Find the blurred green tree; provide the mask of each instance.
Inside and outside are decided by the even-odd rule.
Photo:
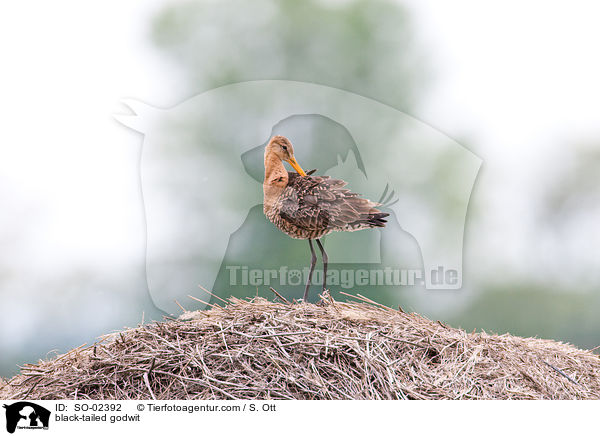
[[[321,1],[261,0],[250,2],[239,0],[212,1],[208,0],[171,4],[160,12],[153,21],[151,36],[156,45],[182,72],[191,95],[232,83],[255,80],[278,79],[308,82],[335,87],[374,99],[403,111],[409,111],[414,107],[419,91],[427,82],[426,66],[415,38],[408,12],[397,3],[385,0],[354,0],[338,2]],[[231,293],[239,296],[255,294],[256,290],[249,286],[239,290],[228,289],[228,265],[246,265],[250,267],[275,268],[282,261],[280,253],[286,253],[285,261],[291,266],[307,266],[308,246],[278,233],[262,215],[262,210],[258,207],[251,210],[245,223],[232,237],[216,283],[212,286],[212,290],[227,296]],[[359,170],[364,172],[354,141],[342,127],[322,117],[308,115],[282,121],[286,132],[303,130],[307,139],[301,144],[307,162],[318,163],[320,174],[344,160],[352,150]],[[170,161],[180,152],[181,157],[175,165],[194,159],[195,145],[211,137],[211,154],[222,162],[231,159],[225,146],[217,145],[222,139],[210,132],[210,127],[200,127],[194,113],[189,118],[169,127],[169,135],[183,137],[184,150],[164,149]],[[241,157],[247,172],[256,180],[262,181],[262,144],[247,144],[255,148]],[[360,291],[390,305],[398,304],[399,292],[375,286]],[[418,247],[410,240],[410,266],[419,268]],[[190,215],[193,220],[195,199],[191,196],[181,202],[189,204]],[[185,190],[167,181],[178,197],[187,195]],[[240,106],[247,104],[270,104],[266,95],[264,102],[240,102]],[[239,174],[240,180],[230,181],[232,186],[244,182],[245,175]],[[294,287],[287,287],[282,293],[294,296]],[[203,261],[199,255],[189,259],[190,264]],[[382,144],[383,149],[394,144]]]
[[[427,82],[424,61],[415,38],[408,12],[397,3],[385,0],[353,0],[336,2],[313,0],[258,0],[254,1],[236,0],[213,1],[208,0],[179,3],[169,6],[155,18],[152,29],[152,39],[182,70],[189,81],[190,91],[197,92],[232,83],[251,80],[280,79],[310,82],[339,88],[375,99],[401,110],[409,110],[414,106],[418,92]]]

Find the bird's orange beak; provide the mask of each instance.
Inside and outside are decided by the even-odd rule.
[[[292,156],[287,162],[294,168],[294,170],[302,176],[306,176],[306,174],[304,171],[297,162],[295,158],[295,157]]]

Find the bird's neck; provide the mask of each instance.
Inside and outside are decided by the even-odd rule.
[[[269,211],[276,202],[279,196],[283,191],[287,185],[288,181],[288,174],[280,158],[274,154],[270,153],[271,154],[265,154],[265,175],[263,183],[263,192],[264,196],[263,201],[265,211]]]
[[[267,185],[276,187],[285,188],[288,182],[288,173],[285,168],[280,158],[272,153],[268,153],[270,154],[265,154],[265,158],[264,162],[265,166],[265,175],[263,185]]]

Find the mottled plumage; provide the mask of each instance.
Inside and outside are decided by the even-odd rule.
[[[271,207],[265,207],[265,214],[279,229],[293,238],[302,239],[318,239],[334,231],[354,231],[369,228],[385,226],[387,213],[383,213],[375,208],[376,204],[344,188],[347,184],[344,180],[332,179],[327,176],[302,176],[294,172],[288,172],[288,184]]]
[[[283,136],[273,136],[265,149],[265,176],[263,184],[264,203],[263,210],[268,219],[276,225],[283,232],[296,239],[307,239],[311,250],[312,258],[303,300],[308,299],[308,293],[316,261],[316,255],[311,241],[315,239],[323,257],[323,277],[327,278],[327,255],[319,239],[334,231],[353,231],[377,227],[384,227],[388,213],[383,213],[376,209],[376,204],[344,188],[347,182],[325,176],[312,176],[304,172],[295,159],[291,142]],[[298,172],[287,172],[282,161],[288,162]],[[326,285],[325,279],[323,283],[323,291]]]

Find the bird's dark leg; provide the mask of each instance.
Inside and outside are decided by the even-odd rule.
[[[317,257],[315,253],[311,239],[308,239],[309,244],[311,251],[312,256],[311,261],[310,270],[309,272],[303,299],[306,302],[308,298],[309,288],[310,288],[313,271],[316,263]],[[317,240],[318,244],[320,245],[319,241]]]
[[[323,246],[318,238],[316,241],[320,249],[322,255],[323,265],[323,293],[326,289],[326,280],[327,274],[328,258]]]

